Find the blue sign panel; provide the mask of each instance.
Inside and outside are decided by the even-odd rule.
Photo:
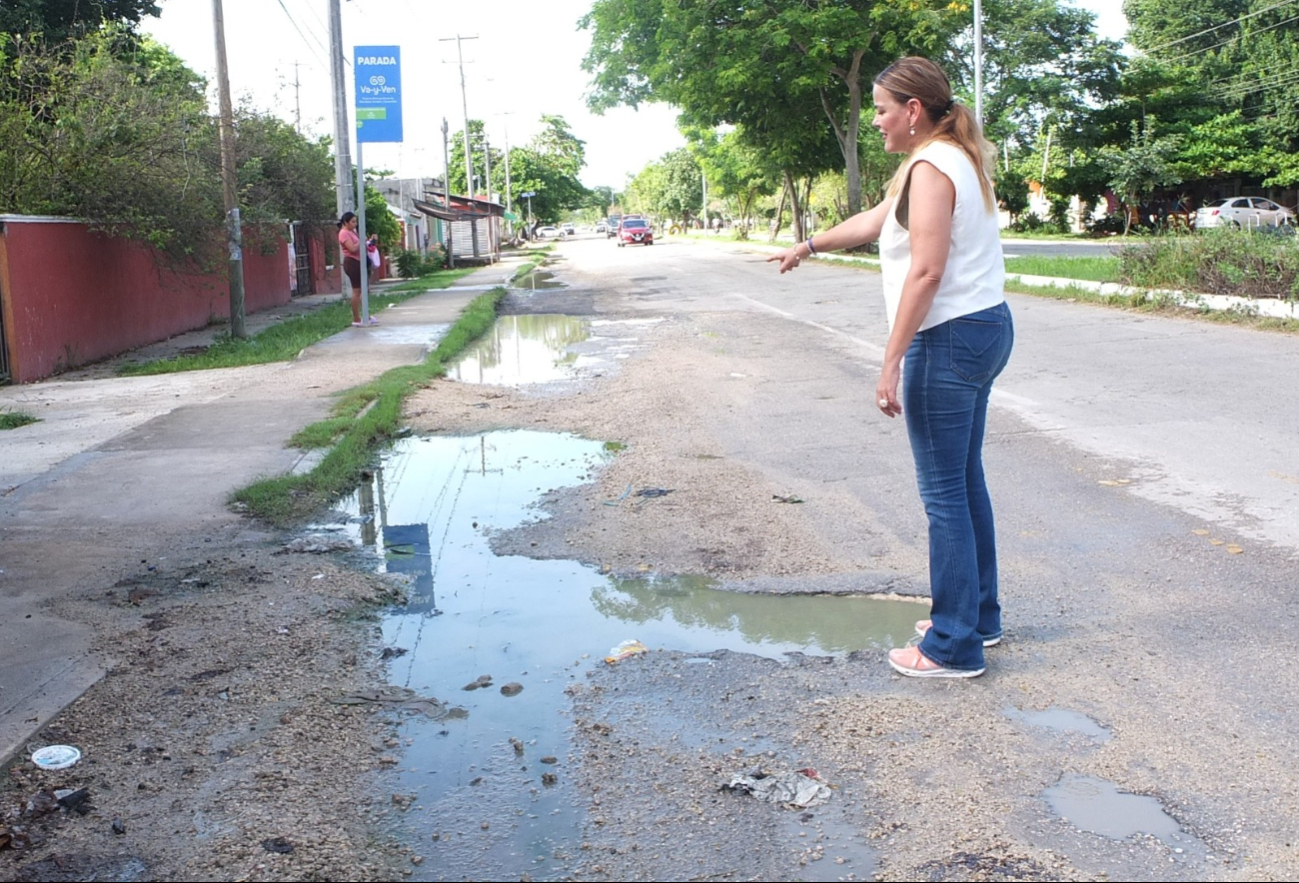
[[[400,77],[400,46],[357,46],[354,51],[355,97],[357,142],[401,142],[403,138]]]

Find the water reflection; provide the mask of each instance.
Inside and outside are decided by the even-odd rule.
[[[498,385],[516,385],[567,379],[574,374],[578,356],[568,348],[590,338],[590,326],[585,320],[565,315],[541,314],[501,316],[488,333],[471,347],[461,361],[448,368],[448,377],[464,382]]]

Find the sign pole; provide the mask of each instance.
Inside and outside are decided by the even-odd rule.
[[[362,144],[366,142],[401,142],[403,138],[401,91],[400,46],[355,46],[354,51],[356,126],[356,181],[358,225],[361,247],[360,259],[363,264],[361,279],[361,320],[364,325],[370,325],[368,297],[370,265],[365,218],[365,185]]]
[[[366,208],[364,170],[362,156],[362,148],[363,140],[358,139],[356,145],[356,178],[358,229],[360,239],[361,283],[361,320],[363,327],[370,324],[368,300],[368,281],[371,267],[369,259],[365,215]]]

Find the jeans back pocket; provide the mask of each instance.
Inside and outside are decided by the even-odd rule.
[[[990,309],[948,321],[951,370],[965,381],[979,384],[992,380],[1002,369],[1007,361],[1011,335],[1008,311],[1004,311],[1004,304]]]

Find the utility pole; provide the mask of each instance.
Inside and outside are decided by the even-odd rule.
[[[445,116],[442,120],[441,128],[444,151],[444,207],[449,215],[451,210],[449,184],[449,175],[448,124]],[[454,269],[455,263],[453,244],[453,228],[451,219],[445,219],[446,235],[445,240],[448,268]]]
[[[458,59],[462,92],[462,102],[464,114],[464,128],[463,135],[466,172],[466,184],[467,194],[472,200],[474,196],[473,189],[473,172],[469,130],[469,118],[467,108],[467,97],[462,46],[464,40],[478,39],[478,36],[464,37],[458,35],[453,38],[441,38],[439,42],[447,42],[453,39],[457,42]],[[478,232],[476,219],[471,224],[473,251],[475,257],[479,255]]]
[[[230,311],[230,333],[232,338],[241,339],[246,337],[244,310],[244,285],[241,240],[241,222],[237,199],[233,118],[225,45],[222,0],[213,0],[213,7],[220,113],[220,135],[223,190],[229,257]]]
[[[974,0],[973,11],[974,18],[975,68],[975,114],[981,128],[983,124],[982,104],[983,96],[982,80],[983,73],[982,0]]]
[[[506,124],[505,131],[505,175],[506,181],[505,188],[506,208],[507,214],[512,214],[511,199],[510,158],[510,151],[508,133],[508,127]],[[507,221],[509,232],[513,238],[513,221]]]
[[[354,210],[355,205],[351,184],[350,128],[347,110],[346,95],[340,0],[329,0],[330,63],[333,97],[334,134],[337,212],[340,217],[345,212]],[[343,288],[346,295],[346,284]]]
[[[300,135],[301,129],[300,92],[299,62],[294,61],[295,77],[295,129]]]

